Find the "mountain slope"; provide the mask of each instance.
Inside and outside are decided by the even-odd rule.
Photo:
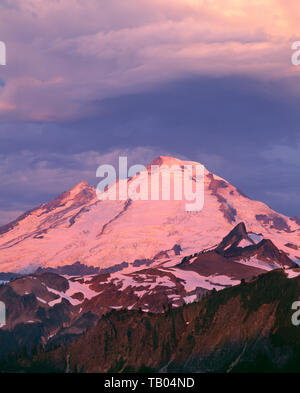
[[[97,267],[106,268],[123,262],[130,263],[136,260],[151,259],[159,253],[171,249],[176,245],[180,245],[184,255],[192,254],[200,250],[213,247],[239,222],[244,222],[254,239],[262,236],[269,239],[280,249],[288,253],[293,260],[300,260],[299,219],[289,218],[275,212],[263,203],[251,200],[229,183],[205,169],[205,199],[203,211],[191,213],[185,211],[185,201],[172,201],[130,200],[122,201],[98,200],[94,188],[83,182],[51,202],[40,206],[26,213],[15,221],[0,228],[0,272],[31,272],[40,267],[54,267],[79,262]],[[169,157],[158,157],[153,164],[170,166],[174,164],[181,166],[192,163]]]
[[[23,361],[16,366],[22,370],[74,372],[134,372],[144,370],[178,372],[257,372],[300,371],[300,330],[290,322],[293,312],[291,305],[300,295],[300,276],[290,279],[283,270],[276,270],[263,275],[251,282],[223,290],[209,295],[199,303],[190,304],[178,309],[172,309],[163,314],[148,314],[136,311],[114,311],[101,318],[97,324],[77,340],[68,345]]]
[[[238,285],[242,282],[248,282],[270,270],[284,268],[288,277],[297,277],[299,273],[293,262],[284,252],[277,249],[272,242],[264,238],[255,244],[248,245],[243,241],[251,237],[243,223],[239,223],[213,250],[204,250],[189,256],[182,256],[178,247],[159,254],[152,260],[137,260],[130,264],[122,265],[122,270],[106,269],[101,272],[94,268],[77,263],[57,268],[38,269],[36,273],[20,277],[10,276],[12,281],[0,286],[0,299],[5,303],[7,318],[5,326],[0,329],[0,341],[3,345],[0,354],[5,355],[9,349],[8,342],[13,350],[19,346],[26,346],[29,350],[35,344],[49,345],[65,343],[80,335],[88,328],[94,325],[100,317],[115,309],[141,310],[154,313],[161,313],[170,307],[179,307],[185,304],[200,300],[211,292]],[[179,263],[173,264],[177,258]]]

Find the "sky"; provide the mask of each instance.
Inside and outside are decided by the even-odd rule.
[[[300,8],[297,0],[11,0],[0,0],[0,41],[6,42],[7,66],[0,66],[0,224],[5,224],[27,210],[54,197],[85,179],[96,186],[96,168],[102,164],[116,164],[119,155],[127,155],[130,164],[147,164],[159,155],[170,155],[203,163],[210,170],[237,186],[250,197],[265,202],[274,209],[289,216],[300,215],[300,66],[294,66],[291,61],[293,42],[300,41]]]

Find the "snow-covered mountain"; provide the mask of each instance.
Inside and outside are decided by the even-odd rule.
[[[169,259],[175,258],[172,263],[178,262],[179,257],[174,250],[180,246],[182,256],[191,255],[202,250],[213,248],[240,222],[245,222],[250,238],[243,239],[244,245],[259,241],[263,238],[271,240],[278,249],[282,250],[294,261],[300,261],[300,220],[296,218],[289,218],[272,210],[264,203],[252,200],[246,196],[237,188],[218,176],[205,169],[204,208],[198,212],[186,212],[185,207],[186,201],[142,200],[99,200],[93,187],[85,182],[80,183],[51,202],[43,204],[21,216],[16,220],[0,228],[0,272],[33,272],[39,267],[47,268],[73,264],[79,262],[97,267],[106,268],[125,262],[130,264],[140,260],[152,260],[168,250],[173,250],[173,255],[168,255]],[[153,162],[157,165],[180,166],[199,163],[183,161],[170,157],[159,157]]]

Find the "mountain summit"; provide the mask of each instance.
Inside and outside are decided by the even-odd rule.
[[[41,267],[55,267],[79,262],[97,267],[105,268],[125,262],[130,263],[136,260],[151,259],[160,253],[171,249],[176,245],[180,246],[184,255],[188,255],[200,250],[213,247],[241,221],[245,224],[250,235],[246,235],[242,224],[234,231],[234,239],[224,240],[223,248],[241,240],[246,244],[252,245],[254,240],[264,237],[269,239],[281,250],[285,251],[294,262],[300,260],[299,221],[277,213],[261,202],[251,200],[230,183],[205,169],[204,184],[204,208],[198,212],[185,212],[185,201],[172,200],[168,201],[160,200],[98,200],[95,189],[86,182],[82,182],[52,201],[44,204],[24,214],[16,220],[0,228],[0,272],[29,272]],[[170,157],[160,156],[149,165],[184,165],[197,163]]]
[[[170,156],[159,156],[155,158],[149,165],[160,165],[158,166],[165,165],[169,166],[178,165],[180,166],[185,165],[192,164],[196,164],[200,165],[201,164],[193,161],[187,161],[183,160]]]

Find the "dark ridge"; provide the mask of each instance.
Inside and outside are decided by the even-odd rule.
[[[172,249],[174,251],[175,255],[180,255],[182,251],[182,249],[180,245],[179,244],[175,244]]]
[[[21,274],[8,272],[9,273],[0,273],[0,281],[11,281],[21,277],[23,276]]]
[[[207,175],[208,179],[209,177],[211,181],[209,187],[209,188],[214,194],[215,196],[218,192],[219,188],[228,188],[228,187],[227,183],[223,180],[219,180],[215,179],[213,173],[212,175],[211,173]]]
[[[99,319],[98,323],[79,338],[66,346],[61,346],[53,351],[44,351],[34,356],[21,358],[15,366],[18,371],[29,371],[50,372],[54,370],[62,372],[71,372],[99,373],[116,372],[137,372],[144,370],[159,372],[189,372],[193,373],[218,372],[300,372],[300,329],[291,323],[291,317],[295,311],[291,310],[291,305],[300,295],[300,278],[288,279],[281,269],[261,275],[248,283],[243,282],[237,286],[208,294],[198,302],[174,309],[170,308],[164,314],[153,314],[132,310],[113,311]]]
[[[230,248],[224,252],[224,256],[230,258],[244,257],[245,258],[255,255],[262,261],[271,261],[280,265],[280,266],[297,267],[297,264],[290,259],[286,253],[278,249],[271,240],[267,239],[263,239],[262,241],[257,244],[248,246],[243,248],[239,247],[234,249]]]
[[[166,251],[161,251],[159,252],[154,256],[153,260],[155,260],[165,258],[169,258],[168,252]]]
[[[39,208],[35,208],[35,209],[30,210],[26,212],[13,221],[0,227],[0,235],[4,234],[10,231],[16,227],[19,223],[19,222],[23,220],[32,213]]]
[[[99,273],[101,274],[114,273],[122,270],[128,267],[130,265],[126,262],[122,262],[122,263],[114,265],[115,266],[107,267],[109,268],[100,269]]]
[[[217,196],[216,197],[218,201],[221,205],[219,209],[223,214],[225,219],[231,224],[232,224],[236,221],[236,217],[237,213],[236,209],[229,205],[227,201],[223,196],[219,194],[218,190],[221,188],[228,188],[228,184],[223,180],[217,180],[215,179],[213,174],[207,174],[208,177],[211,181],[209,186],[209,190],[211,190],[212,194],[212,195]]]
[[[289,219],[293,220],[292,221],[296,222],[296,225],[297,223],[300,227],[300,218],[296,216]]]
[[[242,191],[237,187],[235,187],[237,192],[242,196],[245,198],[250,199],[248,200],[252,200],[252,198],[251,198]]]
[[[90,210],[86,207],[84,207],[80,209],[75,215],[70,218],[69,223],[69,227],[73,226],[75,224],[76,220],[81,214],[81,213],[86,212],[87,212]]]
[[[291,243],[286,243],[285,246],[292,249],[297,250],[300,248],[296,245]]]
[[[205,253],[199,253],[195,260],[191,264],[188,259],[184,259],[177,267],[183,270],[192,271],[196,272],[202,276],[221,275],[225,275],[235,280],[242,280],[240,279],[251,280],[255,276],[265,273],[265,270],[250,266],[246,264],[240,263],[235,262],[234,259],[223,255],[215,251],[209,251]]]
[[[77,276],[94,275],[99,274],[114,273],[122,270],[128,267],[129,265],[126,261],[107,268],[102,269],[98,267],[90,266],[83,264],[78,261],[73,264],[55,267],[39,268],[36,270],[35,274],[53,273],[55,274],[71,276]]]
[[[41,274],[47,272],[71,276],[81,276],[86,275],[99,274],[100,270],[100,268],[92,266],[88,266],[78,261],[71,265],[69,265],[59,266],[54,268],[50,267],[45,268],[41,268],[41,267],[37,269],[36,274]]]
[[[99,237],[103,234],[105,230],[110,224],[116,220],[125,213],[130,206],[133,200],[129,199],[124,203],[124,206],[121,212],[119,213],[109,221],[105,224],[103,226],[100,233],[96,236]]]
[[[188,257],[184,257],[178,267],[183,269],[196,271],[202,275],[221,274],[230,275],[231,277],[248,279],[257,274],[263,272],[263,269],[255,268],[247,265],[247,260],[252,257],[255,257],[262,261],[276,265],[280,267],[286,266],[291,267],[297,267],[297,264],[289,258],[285,252],[278,249],[271,240],[265,239],[256,244],[248,235],[245,224],[241,222],[231,230],[229,234],[223,238],[220,244],[209,249],[203,250],[199,253]],[[248,240],[252,244],[245,247],[240,247],[239,245],[242,239]],[[240,265],[235,262],[243,259],[246,262]],[[190,261],[192,257],[197,257],[192,263]]]
[[[50,272],[43,272],[36,275],[38,276],[40,281],[46,285],[47,287],[52,288],[61,292],[66,292],[69,288],[69,283],[67,279],[63,277],[56,273]],[[34,274],[33,277],[35,276]]]
[[[4,225],[0,227],[0,235],[4,234],[10,231],[16,227],[19,223],[31,214],[36,211],[40,209],[45,210],[39,215],[41,216],[48,213],[57,208],[65,206],[65,203],[61,202],[70,195],[70,191],[65,191],[53,200],[49,202],[40,204],[40,205],[24,213],[14,220],[9,223]],[[87,188],[82,190],[77,196],[77,204],[87,201],[91,200],[95,195],[95,191],[87,182]]]
[[[219,245],[216,249],[216,251],[223,251],[225,248],[230,247],[237,247],[239,242],[243,239],[247,239],[251,240],[248,235],[245,224],[241,222],[231,230],[229,234],[223,238],[223,239]]]
[[[226,220],[231,224],[233,224],[235,221],[236,223],[236,217],[237,213],[236,209],[231,206],[227,204],[222,204],[221,208],[220,209],[223,213]]]
[[[136,259],[133,263],[133,267],[137,267],[144,266],[142,265],[148,266],[153,263],[153,260],[149,259]]]
[[[286,232],[292,232],[286,221],[281,217],[276,215],[269,216],[262,214],[255,216],[256,220],[260,222],[265,225],[270,225],[270,227],[281,231],[282,230]]]

